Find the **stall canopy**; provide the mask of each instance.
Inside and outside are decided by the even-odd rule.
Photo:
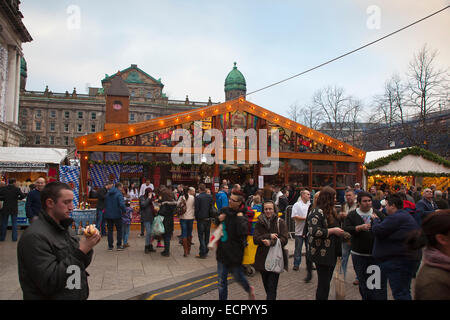
[[[388,175],[430,176],[442,176],[440,177],[450,176],[450,162],[443,158],[429,151],[416,147],[407,148],[369,152],[366,155],[366,165],[368,175],[381,174]]]
[[[46,164],[53,164],[60,165],[67,157],[67,149],[43,148],[34,148],[12,147],[0,147],[0,171],[17,172],[27,171],[32,172],[47,171]]]

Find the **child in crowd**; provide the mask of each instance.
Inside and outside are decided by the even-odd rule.
[[[130,201],[126,201],[125,204],[126,208],[126,212],[122,215],[122,232],[123,246],[125,247],[129,247],[128,241],[132,216],[133,209],[130,206]]]

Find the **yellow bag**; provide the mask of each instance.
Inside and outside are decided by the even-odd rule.
[[[341,267],[342,263],[342,257],[337,257],[337,261],[334,273],[335,287],[335,299],[338,300],[345,300],[345,281],[343,272]]]

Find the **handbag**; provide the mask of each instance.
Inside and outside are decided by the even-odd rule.
[[[215,206],[213,202],[209,210],[209,218],[212,219],[216,219],[218,215],[218,210]]]
[[[164,218],[163,216],[159,215],[157,215],[154,219],[152,226],[151,235],[154,236],[159,236],[165,233],[165,230],[163,222]]]
[[[284,248],[282,248],[283,252],[284,269],[287,271],[288,271],[288,262],[289,254],[288,249]],[[278,234],[280,234],[279,223],[280,219],[279,217],[277,221],[278,229]]]
[[[218,242],[223,235],[223,224],[220,224],[215,230],[212,234],[210,238],[209,242],[207,246],[209,249],[213,249],[216,247],[217,247]]]
[[[335,286],[335,299],[338,300],[345,300],[345,281],[343,271],[341,267],[342,265],[342,257],[337,257],[337,261],[334,274]]]
[[[281,273],[282,273],[284,269],[283,254],[283,250],[281,244],[281,242],[278,238],[277,241],[275,245],[270,247],[270,248],[265,261],[265,270],[270,272]]]

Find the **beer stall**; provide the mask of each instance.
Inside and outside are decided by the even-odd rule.
[[[77,149],[81,156],[81,176],[80,195],[87,198],[87,187],[88,181],[94,189],[102,187],[107,180],[142,183],[148,177],[155,186],[183,184],[197,187],[200,182],[206,183],[213,193],[217,192],[222,179],[227,178],[233,183],[243,183],[251,176],[260,187],[266,183],[280,185],[293,184],[316,190],[328,185],[342,191],[346,186],[352,186],[357,182],[362,182],[364,151],[286,118],[252,103],[242,97],[219,104],[196,109],[132,124],[128,124],[129,92],[119,75],[112,79],[110,87],[106,88],[106,122],[104,131],[75,138]],[[192,139],[183,150],[191,154],[185,162],[175,165],[171,156],[173,149],[180,146],[180,139],[172,142],[172,133],[177,129],[185,129],[185,133]],[[270,175],[262,175],[263,164],[260,155],[261,143],[267,144],[268,155],[269,159],[278,160],[279,167],[275,173]],[[221,140],[222,146],[218,152],[207,142],[203,141],[197,146],[194,142],[196,136],[204,137],[210,128],[222,133]],[[245,132],[253,128],[258,134],[258,139],[231,137],[233,149],[227,148],[226,133],[228,129],[241,129]],[[279,153],[272,158],[270,131],[273,129],[279,132]],[[215,163],[209,164],[204,154],[210,152],[216,159]],[[260,138],[260,129],[267,129],[267,137]]]
[[[364,182],[368,188],[374,185],[379,189],[384,183],[388,189],[393,190],[395,186],[405,185],[408,189],[412,185],[424,188],[429,187],[435,183],[437,190],[445,191],[450,185],[450,162],[444,158],[427,150],[417,147],[410,148],[405,148],[367,152],[366,159],[364,177]]]
[[[37,178],[42,177],[46,178],[47,182],[59,181],[59,167],[68,163],[67,154],[67,149],[45,148],[4,147],[0,147],[0,168],[1,180],[7,183],[9,179],[16,178],[16,186],[20,188],[22,192],[26,194],[30,191],[29,187]],[[25,203],[26,199],[18,202],[18,217],[17,222],[19,226],[23,226],[28,225],[28,220],[25,213]]]

